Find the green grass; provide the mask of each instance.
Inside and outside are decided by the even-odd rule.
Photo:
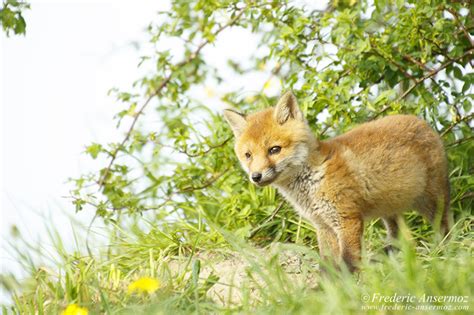
[[[274,243],[264,247],[259,247],[232,233],[204,225],[178,222],[166,227],[143,219],[128,230],[115,225],[110,228],[110,245],[94,250],[92,255],[78,244],[76,252],[67,252],[57,233],[50,234],[56,253],[56,260],[47,262],[48,266],[32,263],[26,255],[21,258],[30,276],[15,289],[12,278],[2,274],[2,283],[7,285],[14,294],[14,305],[3,306],[3,314],[58,314],[69,304],[76,303],[88,309],[90,314],[175,314],[202,313],[281,314],[355,314],[359,313],[382,314],[395,312],[384,308],[432,307],[430,311],[401,309],[396,313],[442,314],[440,307],[462,308],[457,310],[449,310],[450,314],[471,313],[474,308],[472,293],[474,286],[473,237],[472,228],[473,216],[459,219],[448,237],[443,239],[428,228],[405,228],[397,245],[401,249],[389,255],[384,254],[384,231],[374,222],[368,224],[365,235],[364,257],[360,273],[355,275],[331,269],[323,277],[318,271],[319,257],[316,249],[304,244]],[[161,287],[153,294],[129,294],[127,288],[132,281],[144,276],[159,279]],[[383,299],[396,299],[416,299],[409,302],[383,302]],[[434,297],[445,297],[445,302],[421,302]],[[409,225],[421,219],[413,215],[407,215]],[[452,302],[453,297],[461,297],[462,301]],[[46,258],[47,254],[31,253]]]

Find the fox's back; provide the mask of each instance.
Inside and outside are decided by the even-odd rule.
[[[425,194],[428,188],[429,193],[438,194],[446,190],[447,164],[442,143],[438,136],[427,123],[413,116],[405,115],[394,115],[364,124],[342,135],[327,141],[324,145],[336,152],[333,164],[334,176],[328,175],[329,180],[333,182],[331,189],[337,189],[337,182],[352,183],[354,192],[361,195],[369,215],[377,214],[381,211],[397,211],[402,208],[409,208],[415,206],[418,199]],[[332,172],[330,160],[328,172]],[[341,170],[340,163],[344,164]]]

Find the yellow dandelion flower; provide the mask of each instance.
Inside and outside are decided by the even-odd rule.
[[[129,284],[128,288],[128,292],[130,293],[137,292],[146,293],[150,294],[156,291],[160,286],[159,280],[147,277],[143,277]]]
[[[71,304],[67,306],[67,308],[60,314],[63,315],[88,315],[88,310],[79,306],[76,304]]]

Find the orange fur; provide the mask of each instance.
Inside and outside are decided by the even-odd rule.
[[[276,106],[247,116],[228,110],[224,113],[236,136],[235,150],[243,167],[254,181],[260,173],[259,186],[272,184],[287,198],[300,214],[312,222],[317,228],[319,245],[322,257],[332,256],[338,261],[346,263],[350,270],[354,270],[359,262],[364,219],[380,217],[384,220],[389,236],[397,237],[397,217],[405,211],[415,209],[435,223],[437,209],[441,209],[441,230],[448,232],[450,219],[449,204],[450,199],[447,162],[443,145],[438,135],[423,121],[414,116],[396,115],[363,124],[344,134],[326,141],[319,141],[312,133],[292,94],[287,92]],[[269,152],[275,145],[282,148],[276,155]]]

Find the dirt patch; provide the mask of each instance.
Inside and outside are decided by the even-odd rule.
[[[218,279],[207,292],[207,296],[217,303],[224,305],[239,304],[245,299],[257,299],[263,289],[280,289],[287,286],[304,286],[313,288],[317,286],[317,278],[319,274],[318,258],[313,254],[308,255],[308,249],[302,251],[300,247],[290,248],[283,244],[276,244],[268,248],[260,249],[253,248],[248,251],[230,252],[201,252],[194,256],[192,260],[200,260],[201,266],[199,275],[200,283],[213,278]],[[168,267],[172,275],[182,275],[189,280],[192,272],[192,264],[189,259],[176,259],[168,261]]]

